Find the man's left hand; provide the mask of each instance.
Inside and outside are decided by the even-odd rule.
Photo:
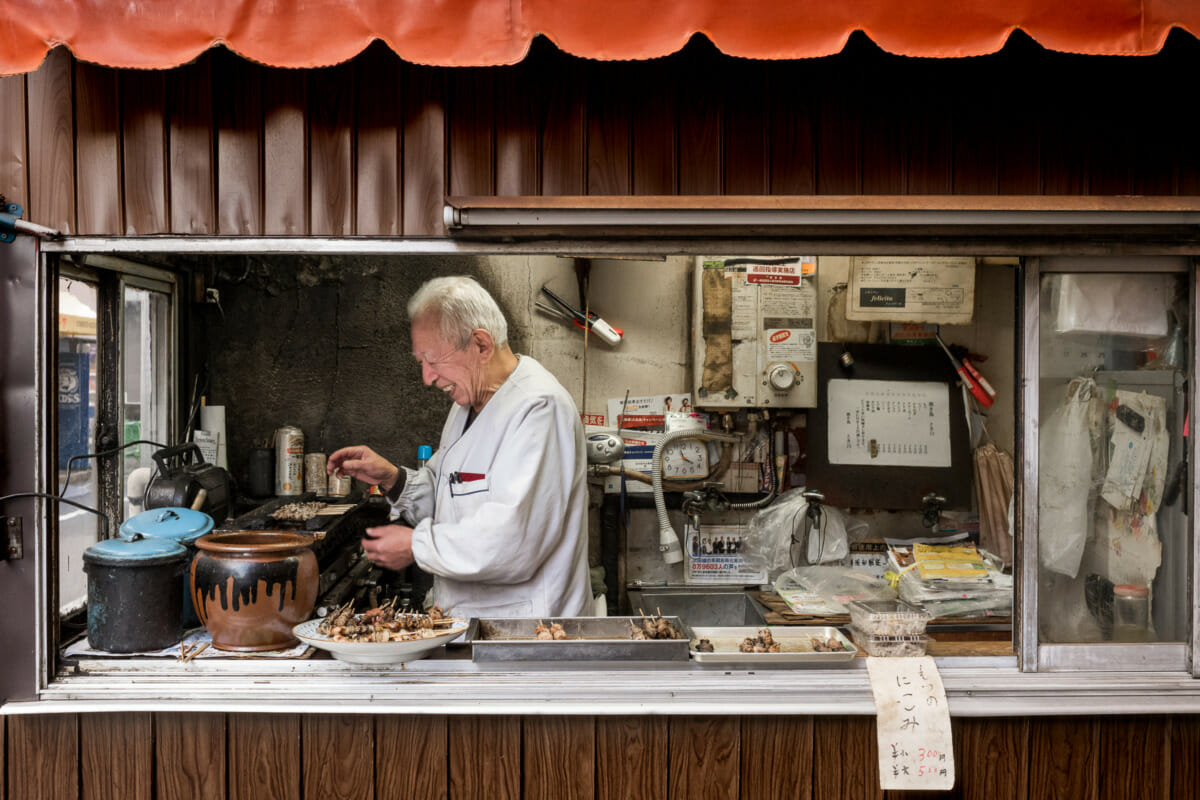
[[[414,563],[415,560],[412,553],[412,541],[413,529],[406,526],[393,524],[379,527],[367,528],[362,541],[362,546],[369,560],[375,565],[392,570],[400,570]]]

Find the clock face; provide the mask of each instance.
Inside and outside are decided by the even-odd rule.
[[[668,479],[701,478],[707,476],[709,471],[708,458],[708,449],[705,441],[697,439],[681,439],[671,443],[664,448],[663,455],[663,476]]]

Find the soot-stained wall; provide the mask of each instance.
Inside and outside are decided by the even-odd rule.
[[[199,313],[200,352],[206,363],[208,403],[226,406],[230,470],[244,480],[250,448],[269,443],[276,428],[289,424],[304,430],[306,452],[330,453],[343,445],[368,444],[395,462],[411,464],[421,443],[436,446],[450,402],[444,395],[424,385],[411,353],[406,303],[417,287],[431,277],[471,273],[505,305],[495,277],[481,273],[479,259],[463,257],[381,257],[257,256],[224,259],[205,268],[221,302],[205,305]],[[509,341],[518,352],[523,349],[520,326],[513,326]]]

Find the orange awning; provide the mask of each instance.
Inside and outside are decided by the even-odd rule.
[[[442,66],[483,66],[516,63],[523,58],[533,37],[542,33],[568,54],[603,60],[648,59],[679,51],[694,33],[702,33],[727,55],[764,59],[812,58],[840,52],[852,32],[860,29],[886,52],[916,57],[963,57],[997,52],[1018,28],[1049,50],[1094,55],[1143,55],[1157,52],[1175,26],[1194,34],[1200,29],[1200,4],[1191,0],[872,0],[209,0],[126,0],[0,0],[0,75],[34,71],[51,48],[65,44],[79,59],[118,68],[166,68],[184,64],[212,46],[225,45],[242,56],[271,66],[307,68],[341,63],[380,38],[405,61]]]

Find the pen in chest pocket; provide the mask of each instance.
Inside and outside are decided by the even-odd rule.
[[[460,472],[456,471],[450,473],[449,480],[450,484],[459,484],[473,482],[482,480],[487,476],[483,473]]]

